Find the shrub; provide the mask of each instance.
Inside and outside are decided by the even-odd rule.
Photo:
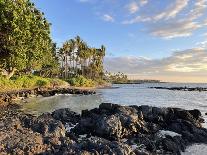
[[[69,84],[65,81],[55,78],[56,79],[48,79],[50,82],[50,86],[54,87],[57,86],[67,85]]]
[[[40,79],[41,80],[37,80],[36,82],[36,86],[40,87],[44,87],[48,85],[48,81]]]
[[[58,79],[43,78],[38,76],[31,75],[29,76],[24,76],[14,77],[11,79],[7,79],[3,77],[0,76],[0,90],[1,92],[5,91],[9,91],[14,90],[23,89],[27,88],[30,89],[38,87],[51,87],[65,85],[68,83],[62,80]]]
[[[78,76],[67,80],[67,83],[68,81],[70,85],[78,87],[91,87],[95,86],[95,82],[93,80],[85,78],[84,76]]]

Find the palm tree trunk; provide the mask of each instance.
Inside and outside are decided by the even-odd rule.
[[[67,78],[68,74],[68,68],[67,55],[65,55],[65,80]]]

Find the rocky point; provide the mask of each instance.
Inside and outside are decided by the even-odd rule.
[[[69,109],[60,109],[53,112],[44,114],[37,116],[26,114],[21,110],[21,107],[15,104],[10,104],[1,108],[0,116],[0,154],[64,154],[97,155],[101,154],[122,155],[132,155],[165,154],[180,154],[186,147],[195,143],[207,143],[207,129],[202,127],[203,120],[199,110],[187,110],[176,108],[162,108],[147,106],[124,106],[108,103],[102,103],[99,107],[91,110],[84,110],[81,115],[74,112]]]

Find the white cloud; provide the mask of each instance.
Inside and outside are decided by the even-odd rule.
[[[157,14],[150,16],[144,16],[146,15],[140,16],[140,15],[136,17],[131,19],[132,20],[127,20],[123,22],[126,24],[132,24],[140,22],[147,22],[151,21],[153,22],[158,21],[163,19],[168,20],[168,19],[176,17],[177,14],[179,13],[188,5],[189,1],[190,0],[175,0],[177,1],[173,4],[172,4],[163,11]]]
[[[133,24],[141,22],[148,22],[152,20],[151,17],[146,17],[138,16],[130,20],[126,20],[121,23],[123,24]]]
[[[166,39],[170,39],[178,37],[188,37],[192,35],[197,30],[202,28],[207,25],[207,20],[203,20],[207,14],[207,0],[166,0],[166,2],[161,4],[162,0],[157,1],[151,0],[131,0],[127,1],[111,0],[104,0],[100,1],[96,0],[77,0],[84,2],[93,2],[94,8],[96,11],[98,16],[101,16],[102,19],[108,22],[113,22],[115,21],[114,17],[109,14],[103,14],[103,12],[109,12],[117,17],[117,23],[119,19],[122,24],[143,24],[145,31],[154,36]],[[127,13],[121,9],[127,9]]]
[[[196,43],[197,46],[203,48],[207,48],[207,40],[204,41]]]
[[[154,16],[153,19],[155,20],[168,19],[176,17],[176,15],[182,11],[188,4],[189,0],[176,0],[174,4],[170,5],[167,9],[160,13]]]
[[[203,21],[202,26],[207,26],[207,19]]]
[[[143,6],[147,4],[148,2],[148,0],[140,0],[140,6]]]
[[[179,37],[187,37],[192,35],[194,31],[207,25],[207,20],[202,20],[198,18],[203,17],[206,11],[207,5],[207,1],[205,0],[197,0],[195,1],[191,0],[193,9],[192,7],[192,10],[190,6],[191,5],[190,0],[176,0],[175,2],[171,4],[165,9],[159,13],[149,15],[148,13],[146,16],[145,12],[134,17],[130,19],[126,20],[121,23],[126,24],[133,24],[140,23],[140,22],[145,24],[145,29],[151,34],[158,37],[165,38],[169,39]],[[188,11],[187,13],[185,12]]]
[[[148,30],[152,35],[167,39],[170,39],[178,37],[187,37],[192,35],[193,31],[203,26],[198,23],[187,20],[183,20],[181,21],[163,22],[159,23],[155,25],[148,26]]]
[[[141,57],[107,57],[104,62],[106,70],[110,71],[111,72],[123,72],[126,74],[130,74],[142,76],[147,76],[151,77],[159,75],[167,76],[168,75],[177,75],[186,74],[194,76],[195,75],[199,76],[201,74],[205,73],[206,77],[207,75],[207,50],[202,48],[195,48],[193,49],[192,49],[176,52],[170,56],[165,58],[159,59],[149,59]]]
[[[114,18],[110,15],[106,14],[104,14],[102,18],[104,21],[110,22],[114,22]]]
[[[132,2],[126,6],[127,9],[130,14],[132,14],[136,13],[139,9],[138,3],[134,2]]]
[[[205,34],[202,34],[202,36],[206,36],[207,38],[207,33],[203,33]]]
[[[193,9],[189,11],[188,18],[189,19],[194,20],[202,16],[206,10],[207,5],[207,1],[205,0],[196,0],[195,5],[194,3],[194,8]]]

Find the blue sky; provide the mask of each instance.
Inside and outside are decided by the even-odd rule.
[[[60,45],[66,40],[72,38],[77,35],[79,35],[92,46],[98,47],[104,44],[107,48],[107,54],[106,67],[108,70],[115,71],[108,66],[107,62],[112,61],[118,58],[127,60],[136,59],[136,63],[139,64],[141,59],[154,61],[158,61],[175,56],[178,51],[182,54],[184,50],[185,52],[201,50],[206,54],[207,40],[207,0],[125,0],[45,0],[32,0],[40,10],[44,12],[46,17],[52,24],[52,38]],[[189,66],[185,73],[186,65],[184,69],[176,69],[180,74],[192,72],[197,74],[197,70],[192,68],[192,63],[191,65],[191,70]],[[132,65],[129,66],[130,72],[123,71],[129,74],[134,73]],[[146,74],[144,78],[149,75],[144,72],[142,73],[137,73],[138,77]],[[204,66],[202,71],[206,71]],[[152,72],[150,76],[155,74]]]

